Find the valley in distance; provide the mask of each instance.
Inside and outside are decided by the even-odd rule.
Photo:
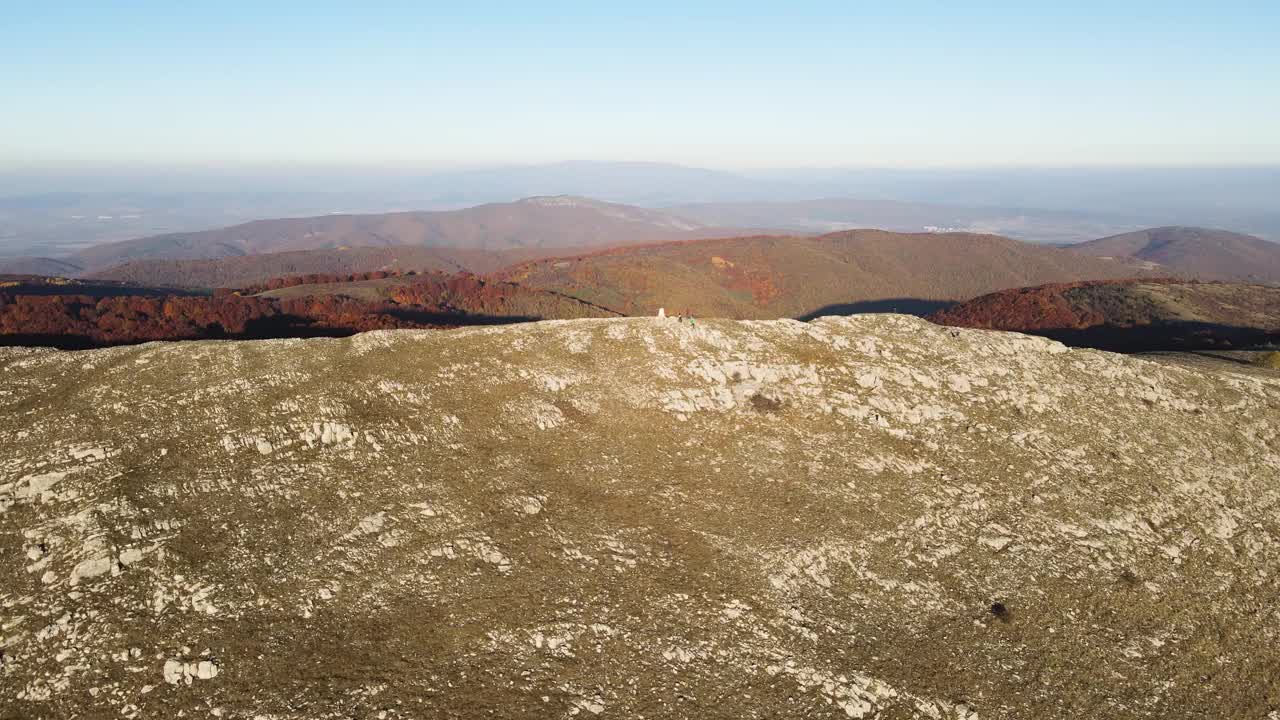
[[[958,324],[1030,332],[1116,350],[1235,349],[1247,334],[1250,346],[1269,343],[1279,325],[1273,290],[1280,282],[1280,244],[1238,233],[1191,227],[1157,227],[1058,248],[982,233],[943,231],[905,233],[863,229],[814,234],[712,224],[735,219],[787,225],[797,203],[739,205],[682,205],[687,215],[571,196],[542,196],[457,210],[266,220],[212,230],[168,234],[97,245],[57,258],[22,257],[0,263],[0,343],[80,348],[156,340],[343,335],[371,329],[452,327],[543,319],[651,315],[661,306],[672,314],[743,319],[810,318],[866,312],[901,312]],[[1026,296],[1018,313],[1002,312],[999,322],[949,307],[990,293],[1064,283],[1109,281],[1114,293],[1143,295],[1137,282],[1157,279],[1225,283],[1217,292],[1266,301],[1237,328],[1229,305],[1196,317],[1194,327],[1179,311],[1164,309],[1130,317],[1110,306],[1084,314],[1031,309]]]

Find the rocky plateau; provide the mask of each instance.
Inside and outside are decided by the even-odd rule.
[[[1280,718],[1280,371],[1226,364],[1188,367],[1063,345],[1016,333],[943,327],[902,315],[859,315],[806,322],[605,318],[435,331],[376,331],[339,339],[165,342],[76,352],[0,347],[0,718],[765,718]]]

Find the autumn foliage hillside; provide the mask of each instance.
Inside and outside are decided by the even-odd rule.
[[[530,320],[548,317],[584,317],[610,314],[578,301],[501,282],[488,282],[474,276],[441,274],[394,276],[382,271],[355,275],[294,277],[270,281],[258,288],[267,294],[251,295],[225,290],[210,295],[138,294],[93,295],[78,291],[88,286],[71,282],[62,286],[63,294],[22,292],[29,286],[0,287],[0,344],[82,348],[162,340],[291,337],[346,335],[367,330],[401,328],[436,328]],[[333,288],[359,288],[371,283],[386,289],[375,294],[355,297]]]
[[[396,306],[421,307],[473,316],[491,316],[530,319],[562,319],[619,315],[620,313],[551,291],[531,289],[513,282],[484,278],[468,273],[451,274],[434,272],[400,274],[376,271],[346,275],[314,275],[276,279],[262,285],[245,289],[241,293],[257,293],[259,297],[294,301],[327,297],[353,298],[376,304],[390,303]]]
[[[1137,350],[1257,347],[1280,340],[1280,288],[1271,286],[1161,279],[1107,282],[1075,282],[1014,289],[988,294],[937,312],[929,318],[943,325],[1015,331],[1048,336],[1073,345],[1123,351]]]

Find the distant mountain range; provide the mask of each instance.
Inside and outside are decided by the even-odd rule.
[[[94,246],[75,254],[70,261],[87,270],[105,269],[131,261],[160,258],[185,260],[229,257],[286,251],[359,246],[384,246],[401,245],[494,251],[564,247],[588,248],[667,240],[702,238],[741,234],[740,230],[712,227],[666,212],[570,196],[530,197],[516,202],[488,204],[455,211],[393,213],[372,215],[342,215],[264,220],[214,230],[168,234]]]
[[[656,210],[572,196],[546,196],[455,210],[352,215],[342,214],[262,220],[211,230],[163,234],[92,246],[61,258],[24,258],[0,262],[4,271],[66,275],[81,274],[151,283],[238,284],[294,272],[356,272],[387,267],[485,272],[504,264],[551,254],[550,249],[598,248],[659,241],[743,235],[746,229],[771,229],[789,233],[820,233],[857,228],[876,228],[902,232],[949,231],[987,232],[1043,241],[1095,237],[1118,228],[1113,224],[1071,213],[1038,213],[1013,209],[971,209],[925,204],[835,198],[817,201],[699,204]],[[325,254],[266,258],[261,261],[233,261],[219,265],[188,262],[291,252],[393,246],[450,249],[442,255],[399,253],[395,256]],[[501,253],[488,260],[479,251]],[[501,255],[514,249],[525,254]]]
[[[209,288],[250,286],[277,277],[307,275],[345,276],[376,271],[471,272],[570,297],[619,313],[647,314],[661,307],[698,314],[746,318],[805,317],[818,314],[892,310],[922,314],[993,291],[1071,281],[1164,276],[1280,284],[1280,244],[1237,233],[1193,227],[1161,227],[1113,235],[1062,249],[1034,245],[995,235],[957,232],[956,228],[1017,225],[1019,215],[994,221],[996,211],[925,204],[835,198],[811,201],[688,204],[656,210],[568,195],[535,197],[456,210],[353,215],[342,214],[257,221],[214,230],[159,235],[90,247],[66,258],[23,258],[0,264],[0,272],[81,277],[153,287]],[[793,234],[841,228],[847,223],[914,229],[927,220],[930,232],[903,233],[857,229],[806,238]],[[741,228],[774,227],[782,232],[753,236]],[[1056,218],[1069,228],[1082,217],[1062,212]]]
[[[1172,226],[1147,229],[1103,238],[1073,246],[1071,250],[1085,255],[1131,260],[1150,269],[1161,270],[1167,273],[1212,280],[1228,280],[1270,283],[1280,283],[1280,244],[1243,234],[1205,228]]]
[[[657,210],[573,196],[541,196],[456,210],[351,215],[341,214],[256,221],[213,230],[165,234],[93,246],[63,258],[24,257],[0,262],[0,272],[85,277],[171,287],[237,287],[287,275],[364,273],[379,270],[489,273],[526,261],[590,253],[597,250],[674,241],[748,236],[750,228],[772,228],[770,243],[798,233],[823,233],[852,225],[916,231],[902,236],[900,253],[920,252],[896,266],[869,270],[857,278],[855,297],[832,296],[832,302],[860,302],[893,296],[933,301],[963,299],[992,290],[1042,282],[1157,274],[1204,279],[1280,283],[1280,244],[1237,233],[1193,227],[1162,227],[1111,235],[1069,247],[1069,254],[1036,255],[1023,243],[1013,243],[1018,253],[987,255],[975,242],[947,256],[945,271],[930,256],[957,232],[1037,227],[1041,240],[1055,232],[1071,235],[1088,219],[1073,213],[1017,215],[1021,211],[837,198],[810,201],[689,204]],[[776,272],[812,265],[815,279],[830,271],[816,258],[802,257],[810,246],[798,241],[768,256]],[[652,264],[652,248],[630,254],[605,253],[612,268],[626,257]],[[860,249],[859,263],[889,257],[882,246]],[[725,300],[712,305],[745,317],[756,311]],[[1108,259],[1069,273],[1062,262],[1079,263],[1082,256]],[[635,272],[629,270],[613,291],[620,299]],[[1065,271],[1052,276],[1042,273],[1047,257]],[[764,261],[746,263],[756,276],[766,271]],[[977,285],[955,277],[988,277]],[[773,314],[784,317],[796,308],[784,308]],[[1031,263],[1022,273],[1015,266],[1024,260]]]
[[[90,246],[163,234],[194,232],[262,218],[301,218],[337,213],[362,215],[412,211],[454,210],[486,203],[508,203],[522,197],[569,195],[646,207],[749,206],[758,207],[712,207],[696,219],[706,224],[726,224],[726,211],[735,213],[730,226],[741,227],[744,210],[757,220],[745,227],[820,232],[859,227],[921,232],[926,226],[1000,234],[1046,244],[1076,242],[1157,225],[1175,224],[1225,228],[1280,240],[1280,212],[1273,199],[1280,195],[1280,168],[1025,169],[947,170],[869,169],[805,169],[769,172],[731,172],[651,162],[570,162],[435,172],[226,173],[212,177],[181,173],[111,173],[30,177],[0,168],[0,258],[27,256],[66,258]],[[63,192],[67,187],[93,191]]]
[[[766,236],[670,243],[617,249],[563,258],[531,261],[497,273],[497,277],[538,289],[551,290],[627,314],[649,314],[664,306],[670,312],[691,311],[697,315],[742,318],[801,317],[859,312],[892,311],[924,314],[951,303],[998,289],[1072,280],[1119,278],[1142,272],[1115,261],[1082,257],[1065,250],[1033,245],[998,236],[961,233],[900,234],[876,230],[857,230],[812,237]]]

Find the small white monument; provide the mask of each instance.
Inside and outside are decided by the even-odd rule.
[[[661,319],[666,319],[665,307],[660,307],[657,312],[657,317]]]

